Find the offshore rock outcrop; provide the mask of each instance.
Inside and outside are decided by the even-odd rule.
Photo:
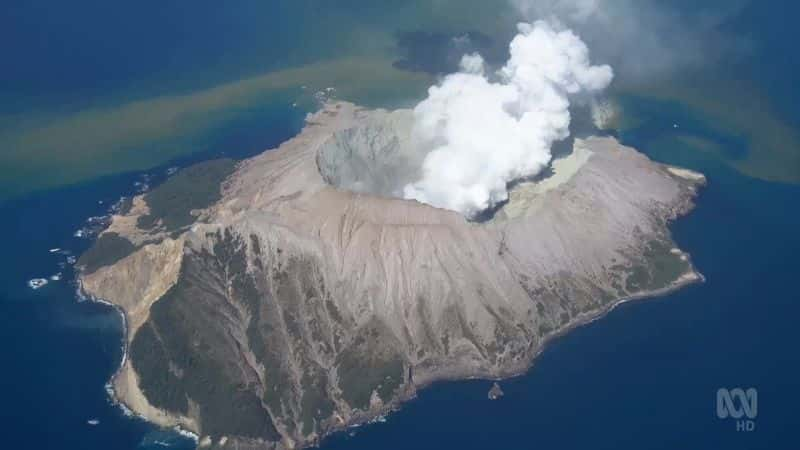
[[[486,223],[470,222],[457,213],[390,196],[403,181],[387,183],[380,175],[387,169],[400,178],[413,176],[411,147],[406,143],[410,111],[367,111],[347,103],[332,103],[308,119],[305,130],[279,147],[233,166],[227,163],[214,164],[168,185],[169,196],[156,190],[135,200],[126,215],[115,217],[106,240],[112,259],[96,250],[80,277],[84,292],[117,305],[126,313],[128,356],[113,381],[116,398],[137,413],[164,426],[179,425],[201,435],[200,445],[217,448],[293,448],[313,445],[330,432],[381,416],[434,380],[474,377],[497,379],[526,371],[547,340],[570,328],[600,316],[622,301],[657,294],[701,279],[685,253],[675,247],[667,227],[670,221],[690,210],[703,175],[657,163],[608,137],[576,141],[573,153],[554,163],[551,177],[515,185],[508,202]],[[192,197],[191,208],[166,221],[156,213],[160,198],[177,196]],[[201,201],[190,193],[203,191]]]

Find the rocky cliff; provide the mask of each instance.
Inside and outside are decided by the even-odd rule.
[[[548,178],[516,184],[507,203],[485,222],[470,222],[459,214],[391,196],[414,174],[413,146],[407,142],[410,111],[367,111],[347,103],[332,103],[310,118],[301,134],[277,148],[235,165],[225,160],[183,170],[165,185],[135,200],[127,213],[118,217],[82,260],[81,286],[87,294],[116,304],[126,315],[128,356],[113,381],[117,399],[148,419],[165,426],[178,425],[200,434],[202,445],[217,448],[293,448],[311,445],[330,432],[384,414],[431,381],[471,377],[500,378],[525,371],[550,337],[601,315],[622,301],[655,294],[701,279],[685,253],[675,247],[667,227],[670,221],[691,210],[698,186],[706,182],[701,174],[656,163],[610,138],[577,140],[572,154],[554,162]]]

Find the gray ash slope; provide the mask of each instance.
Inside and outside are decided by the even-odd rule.
[[[577,140],[572,154],[554,163],[552,177],[516,185],[507,204],[487,223],[473,223],[456,213],[405,200],[366,193],[389,193],[397,188],[382,181],[378,169],[409,177],[409,146],[404,140],[411,111],[368,111],[347,103],[331,103],[312,117],[298,137],[233,167],[225,162],[184,183],[172,183],[173,192],[202,190],[204,201],[169,203],[186,205],[193,220],[163,220],[151,204],[160,194],[135,198],[127,214],[115,216],[108,230],[112,258],[104,260],[100,251],[80,276],[84,292],[117,305],[126,314],[128,355],[113,381],[115,397],[144,418],[165,426],[179,425],[201,435],[201,445],[217,448],[297,448],[315,444],[328,433],[384,414],[432,381],[472,377],[501,378],[527,370],[548,339],[603,314],[621,301],[653,295],[702,279],[669,236],[668,223],[691,209],[703,175],[654,162],[608,137]],[[220,190],[208,190],[209,178]]]

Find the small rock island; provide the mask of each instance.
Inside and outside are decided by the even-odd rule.
[[[488,396],[489,400],[496,400],[504,396],[505,395],[502,389],[496,381],[492,386],[488,392],[487,396]]]
[[[550,338],[601,316],[622,302],[657,295],[703,279],[672,239],[667,225],[693,208],[693,201],[705,178],[699,173],[660,164],[606,136],[576,140],[571,154],[553,162],[548,177],[516,183],[505,205],[484,221],[470,221],[458,213],[382,194],[376,166],[403,163],[410,111],[368,110],[336,101],[308,118],[302,133],[276,148],[244,161],[216,160],[185,168],[156,189],[133,200],[79,260],[81,289],[89,296],[114,304],[125,316],[127,353],[111,384],[116,399],[143,418],[163,426],[178,426],[199,435],[201,448],[284,449],[310,447],[332,432],[381,417],[434,381],[473,378],[500,379],[525,372]]]

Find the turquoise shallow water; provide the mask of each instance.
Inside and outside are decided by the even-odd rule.
[[[601,320],[574,331],[548,347],[529,374],[502,383],[507,396],[493,403],[485,399],[490,382],[472,381],[434,385],[384,422],[335,436],[322,443],[325,449],[631,448],[717,448],[750,449],[793,448],[800,422],[793,410],[800,400],[796,390],[800,372],[796,319],[800,314],[800,298],[795,284],[800,248],[799,186],[746,178],[721,161],[738,161],[754,150],[744,137],[709,128],[709,118],[678,104],[632,99],[639,124],[619,137],[658,160],[702,171],[709,179],[695,211],[673,225],[676,242],[690,253],[708,281],[662,298],[623,305]],[[59,268],[68,256],[48,251],[56,246],[79,254],[90,242],[72,235],[90,216],[102,215],[117,198],[134,192],[143,172],[116,175],[0,203],[0,230],[6,249],[0,268],[0,385],[5,396],[0,409],[3,448],[113,449],[158,448],[193,448],[193,442],[126,416],[109,402],[103,387],[121,358],[121,324],[118,315],[106,306],[76,301],[69,267]],[[314,24],[298,27],[280,17],[303,5],[280,2],[271,10],[261,2],[245,2],[245,21],[231,28],[232,13],[217,15],[210,2],[195,3],[190,11],[176,3],[142,3],[139,8],[120,9],[89,0],[61,4],[41,0],[12,4],[0,36],[9,59],[19,61],[3,73],[3,112],[18,112],[129,95],[131,85],[146,92],[175,92],[289,64],[284,57]],[[290,107],[291,99],[283,98],[238,111],[195,144],[202,152],[148,171],[158,183],[168,168],[223,154],[243,157],[281,142],[298,131],[304,111]],[[763,65],[735,72],[765,86],[787,123],[800,124],[793,81],[799,73],[792,39],[786,39],[786,19],[792,11],[776,15],[769,2],[760,2],[747,13],[754,20],[735,26],[755,36],[763,36],[756,58]],[[716,418],[715,395],[719,387],[752,387],[759,390],[759,412],[753,433],[736,432],[734,423]],[[677,132],[718,144],[723,158],[672,139]],[[65,278],[34,292],[25,285],[28,279],[61,272]],[[312,59],[337,47],[319,47],[317,39],[299,59]],[[367,8],[362,17],[379,19],[380,11]],[[184,15],[182,26],[175,26],[175,15]],[[52,76],[62,65],[71,71]]]

